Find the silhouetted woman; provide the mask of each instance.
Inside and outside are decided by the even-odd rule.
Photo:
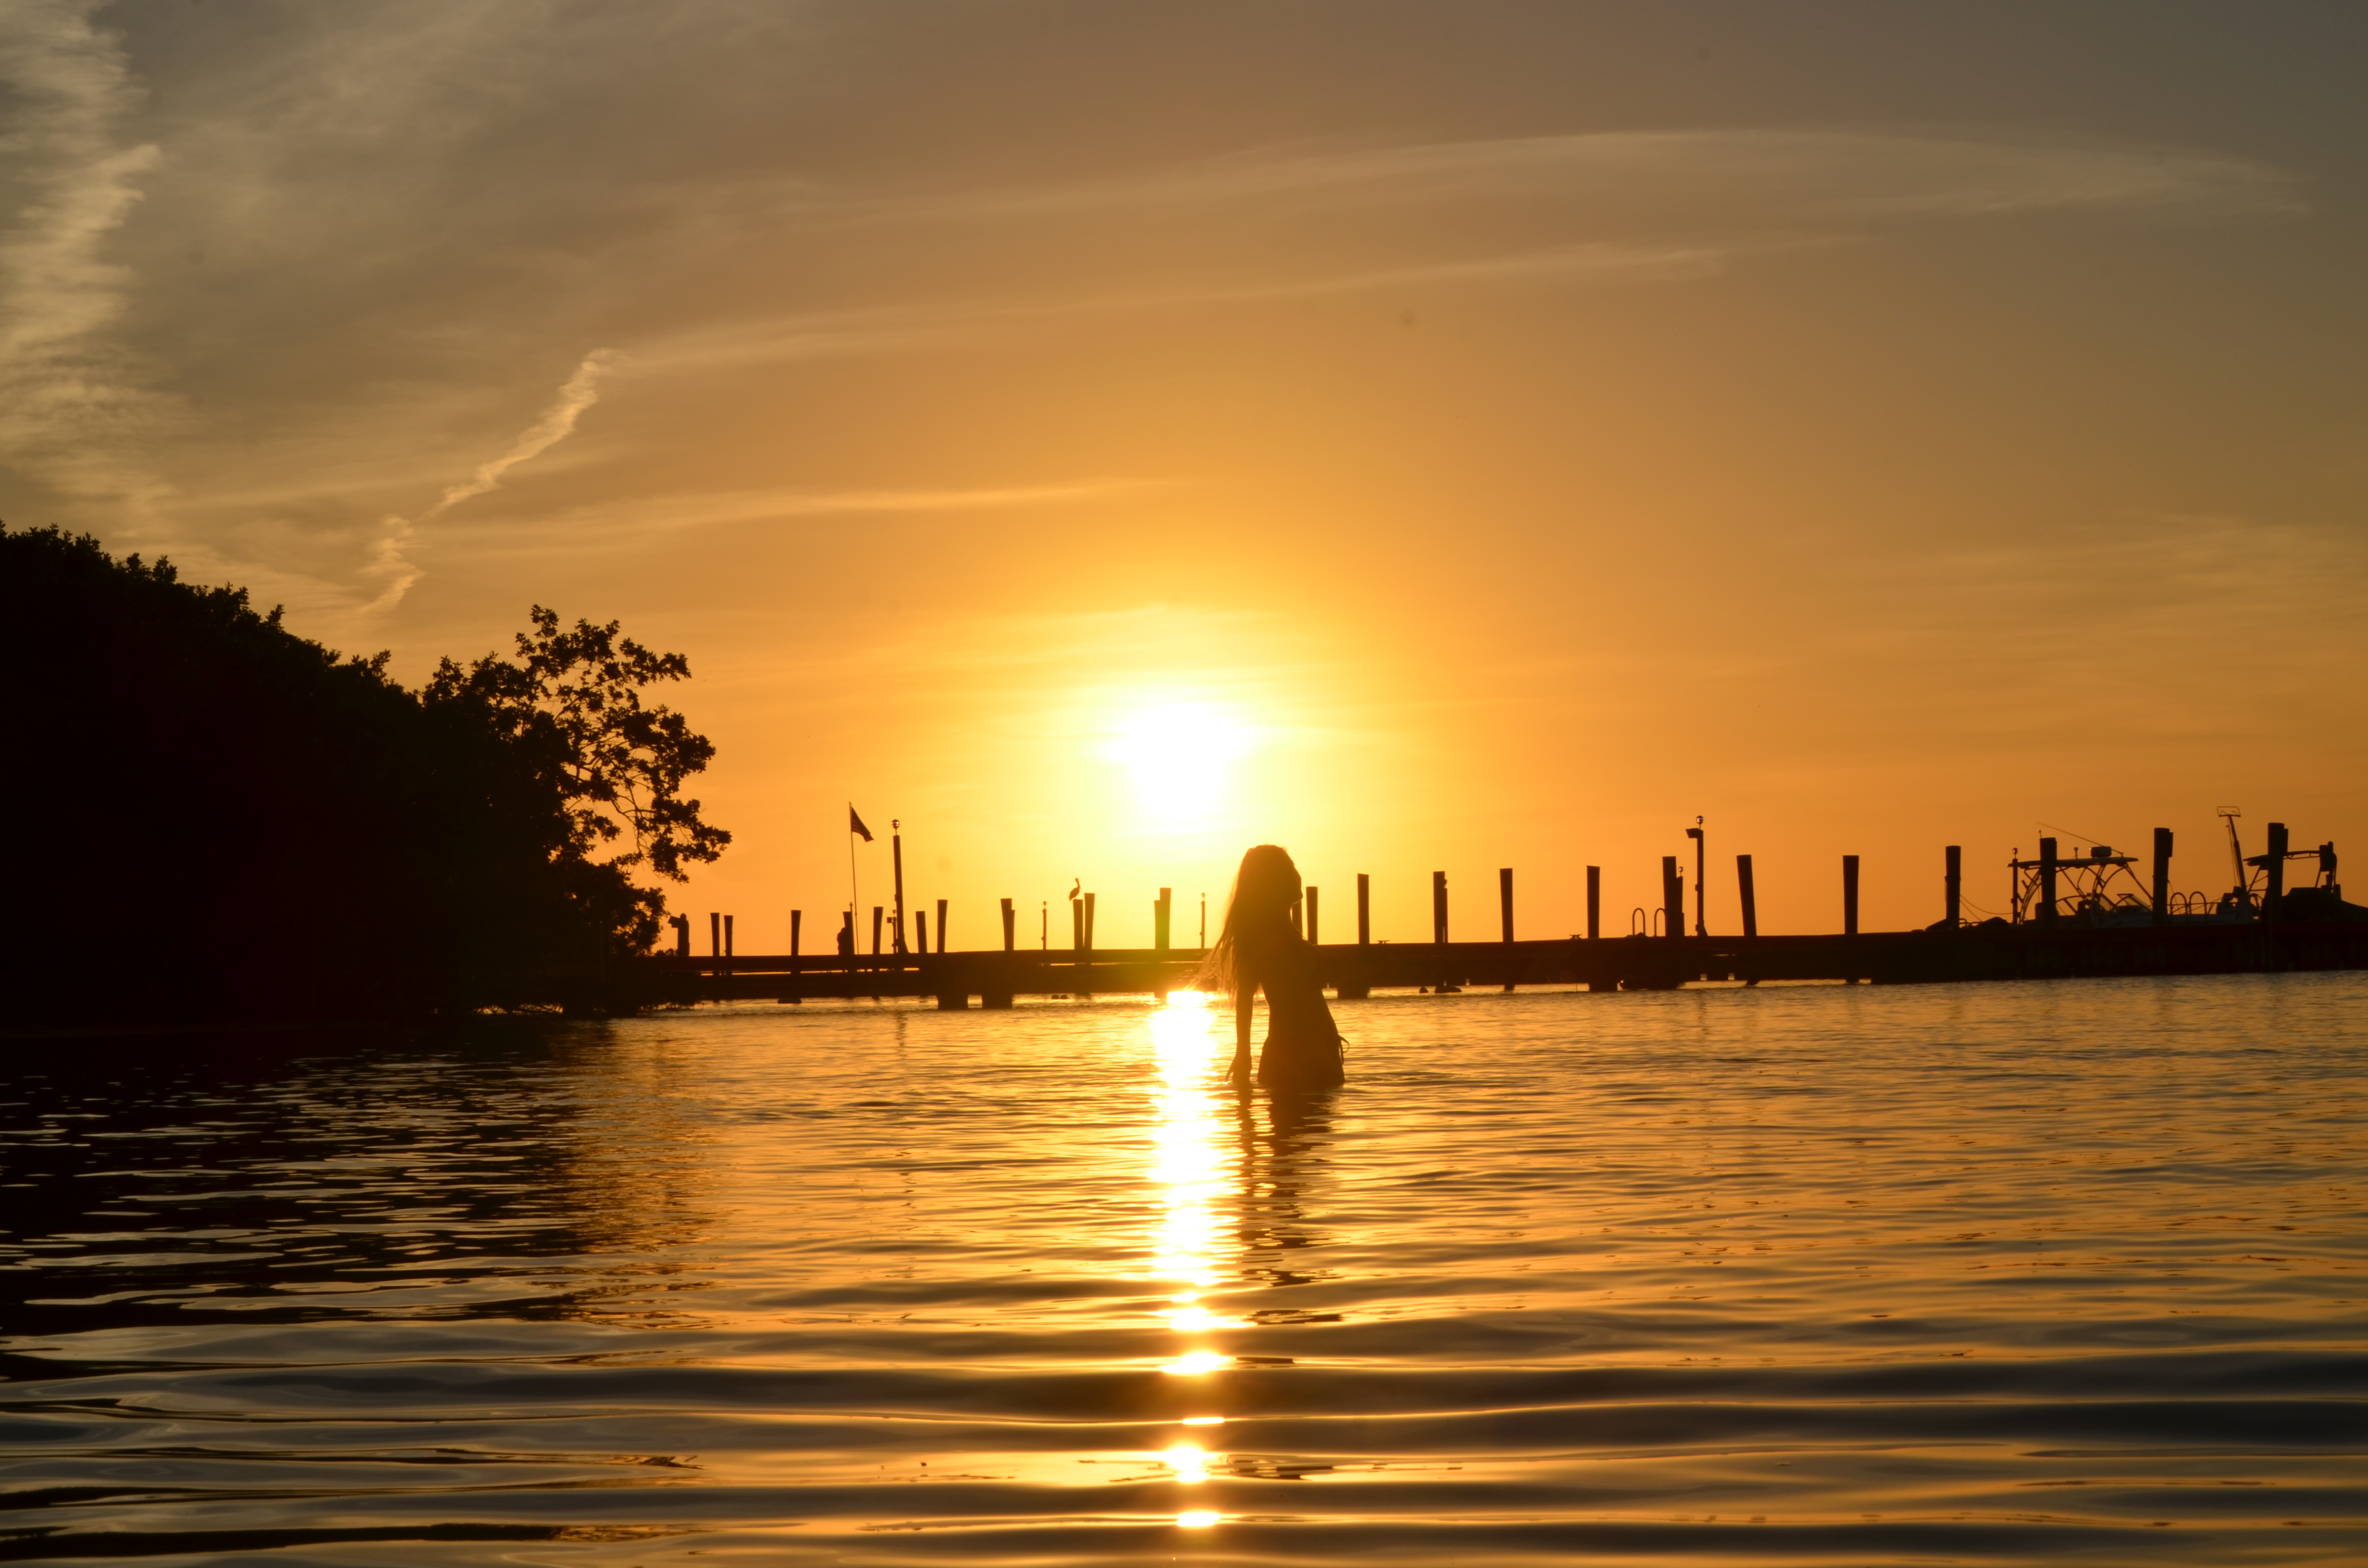
[[[1289,915],[1302,895],[1301,877],[1285,849],[1262,844],[1248,850],[1241,862],[1219,938],[1209,954],[1202,974],[1224,987],[1235,999],[1237,1049],[1227,1077],[1246,1088],[1251,1076],[1250,1035],[1254,997],[1263,989],[1269,1003],[1269,1033],[1257,1070],[1257,1081],[1274,1090],[1328,1088],[1343,1083],[1342,1040],[1323,996],[1311,948],[1292,927]]]

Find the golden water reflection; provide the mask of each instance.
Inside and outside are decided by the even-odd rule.
[[[1215,1072],[1231,1049],[1221,1034],[1222,1014],[1202,993],[1178,992],[1149,1016],[1156,1062],[1156,1144],[1151,1178],[1161,1191],[1160,1221],[1151,1249],[1152,1285],[1167,1292],[1167,1320],[1178,1341],[1164,1370],[1178,1377],[1205,1378],[1232,1361],[1217,1342],[1220,1335],[1245,1325],[1208,1308],[1202,1298],[1224,1278],[1232,1259],[1220,1255],[1221,1241],[1232,1229],[1221,1219],[1226,1207],[1229,1151],[1237,1117],[1232,1099],[1218,1085]],[[1156,1456],[1178,1486],[1199,1485],[1223,1460],[1187,1437]],[[1178,1514],[1178,1527],[1201,1529],[1219,1522],[1215,1510],[1191,1509]],[[1223,1425],[1223,1414],[1204,1411],[1182,1418],[1181,1426],[1199,1428]]]

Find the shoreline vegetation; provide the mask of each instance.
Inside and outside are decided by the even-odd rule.
[[[679,881],[731,841],[682,790],[715,749],[648,690],[690,677],[687,660],[536,605],[512,654],[444,661],[417,691],[387,676],[388,653],[348,657],[285,630],[279,608],[258,614],[245,589],[185,585],[169,560],[113,559],[93,537],[0,528],[0,651],[9,673],[10,749],[0,794],[14,837],[0,914],[0,1026],[175,1026],[304,1020],[410,1021],[557,1004],[591,1010],[606,1005],[612,965],[654,947],[666,909],[663,891],[636,878]]]

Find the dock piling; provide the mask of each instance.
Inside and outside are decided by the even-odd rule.
[[[1371,946],[1370,886],[1370,876],[1366,873],[1357,873],[1358,938],[1359,947]]]
[[[1743,935],[1748,938],[1756,938],[1758,935],[1753,857],[1748,854],[1737,854],[1736,858],[1737,876]]]
[[[2272,822],[2267,824],[2267,842],[2263,858],[2266,881],[2262,907],[2262,919],[2265,924],[2279,922],[2283,917],[2282,904],[2283,891],[2285,859],[2289,849],[2288,827],[2283,823]]]
[[[1012,953],[1016,949],[1016,913],[1013,901],[1010,897],[1004,897],[999,900],[1004,951]]]
[[[1586,868],[1586,937],[1590,941],[1600,940],[1601,881],[1600,867],[1590,865]]]
[[[1844,936],[1857,936],[1859,929],[1860,858],[1855,855],[1842,856]]]
[[[917,957],[928,957],[930,951],[928,933],[929,929],[928,910],[918,909],[914,912],[915,950]]]
[[[945,899],[936,900],[937,922],[937,951],[941,956],[947,951],[947,920],[949,901]]]
[[[1500,911],[1502,941],[1508,945],[1514,942],[1513,884],[1513,871],[1511,868],[1499,868]],[[1503,990],[1509,993],[1515,989],[1515,983],[1508,979],[1503,983]]]
[[[1962,915],[1962,846],[1952,845],[1944,847],[1944,928],[1952,932],[1960,926]]]
[[[1159,891],[1154,905],[1154,946],[1156,950],[1165,951],[1170,949],[1172,889],[1163,887]]]
[[[1672,938],[1683,937],[1685,932],[1684,911],[1684,885],[1677,856],[1664,856],[1662,859],[1664,936]]]
[[[2057,875],[2058,865],[2056,838],[2049,836],[2040,838],[2040,879],[2038,921],[2042,926],[2052,926],[2056,923]]]
[[[1445,945],[1449,938],[1447,876],[1443,869],[1432,873],[1433,944]]]
[[[791,937],[790,953],[793,959],[799,956],[801,951],[802,920],[802,910],[792,909],[791,913]]]
[[[1702,818],[1698,816],[1697,825],[1686,830],[1686,835],[1694,841],[1696,847],[1696,860],[1694,888],[1694,936],[1707,937],[1706,915],[1705,868],[1706,836]]]
[[[2173,833],[2169,828],[2157,827],[2153,830],[2151,917],[2153,925],[2163,926],[2169,924],[2169,868],[2173,848]]]

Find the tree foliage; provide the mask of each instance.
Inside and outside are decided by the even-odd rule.
[[[76,1020],[403,1017],[589,996],[609,960],[655,941],[665,899],[632,872],[675,878],[729,842],[682,788],[715,754],[677,712],[642,700],[644,688],[689,676],[681,655],[651,653],[608,626],[561,631],[557,615],[539,607],[516,658],[443,665],[421,692],[389,677],[385,653],[350,659],[290,633],[235,588],[185,585],[169,562],[114,561],[90,538],[0,528],[0,657],[10,744],[0,803],[14,835],[0,923],[0,1017]]]
[[[537,604],[530,612],[533,631],[517,634],[518,660],[489,654],[465,667],[444,658],[424,694],[429,704],[462,704],[475,707],[520,755],[534,757],[566,803],[574,853],[584,858],[630,834],[632,848],[607,860],[620,868],[645,864],[656,874],[680,882],[687,862],[712,862],[731,835],[701,821],[700,801],[681,795],[685,779],[707,767],[715,747],[669,708],[643,703],[642,687],[689,678],[688,661],[680,653],[655,653],[620,633],[618,621],[598,626],[580,619],[573,631],[562,631],[557,613]]]

